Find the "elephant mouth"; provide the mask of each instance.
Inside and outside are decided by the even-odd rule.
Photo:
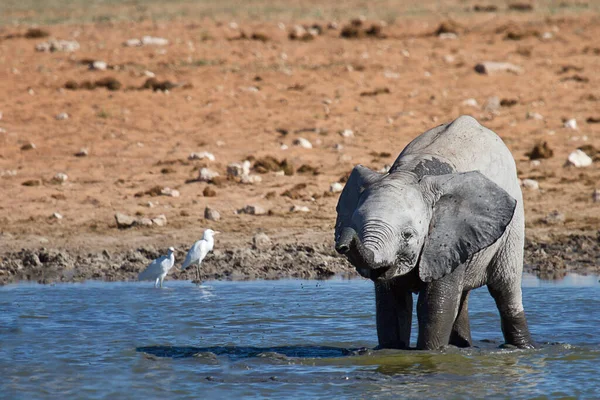
[[[385,267],[371,268],[357,268],[357,272],[363,277],[369,279],[373,281],[381,281],[390,279],[397,275],[395,270],[396,269],[390,266],[383,266]]]

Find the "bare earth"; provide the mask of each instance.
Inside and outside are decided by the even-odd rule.
[[[35,45],[49,39],[21,37],[30,26],[0,26],[0,240],[0,283],[28,280],[46,282],[94,279],[117,280],[133,279],[149,261],[174,244],[178,261],[206,227],[221,231],[214,252],[203,264],[204,279],[242,279],[294,277],[322,278],[337,274],[353,275],[352,268],[332,251],[337,193],[329,193],[330,184],[340,181],[358,163],[377,169],[391,163],[409,141],[427,129],[469,113],[501,136],[516,158],[520,178],[537,180],[540,190],[524,188],[527,227],[526,268],[546,277],[562,277],[567,271],[600,272],[600,203],[591,199],[600,184],[600,124],[600,14],[591,12],[568,14],[465,12],[454,18],[456,38],[440,37],[433,32],[449,18],[436,14],[389,21],[378,37],[342,38],[339,32],[350,20],[341,18],[337,29],[327,29],[328,19],[236,19],[237,29],[229,19],[174,19],[166,21],[104,22],[40,26],[54,38],[76,40],[81,47],[75,52],[36,52]],[[263,181],[249,184],[226,178],[227,164],[267,156],[286,161],[288,175],[252,169]],[[167,226],[139,226],[118,230],[114,215],[118,212],[140,219],[166,215]],[[502,72],[486,75],[475,72],[474,65],[486,61],[509,62],[523,68],[521,73]],[[120,89],[65,90],[66,82],[93,82],[110,76],[121,83]],[[310,41],[289,40],[288,32],[298,24],[320,24],[324,32]],[[586,144],[583,150],[595,160],[591,166],[579,168],[564,166],[570,152]],[[125,47],[122,42],[147,35],[169,39],[167,46]],[[148,78],[148,71],[177,85],[169,90],[139,89]],[[527,155],[539,141],[546,141],[554,154],[535,165]],[[261,230],[271,237],[272,245],[264,250],[252,249],[252,236]],[[213,184],[196,180],[202,166],[218,171],[223,179]],[[268,215],[237,214],[238,210],[250,204],[264,207]],[[214,154],[216,160],[188,160],[190,153],[206,151]],[[150,190],[156,187],[178,189],[180,197],[163,196]],[[203,219],[207,205],[221,213],[219,222]],[[89,69],[89,61],[104,60],[110,69],[103,71]],[[168,279],[191,279],[192,270],[170,274]],[[309,150],[293,144],[301,137],[313,143]],[[564,120],[575,118],[578,130],[564,128]],[[69,176],[63,184],[52,181],[57,172]],[[292,206],[308,206],[309,212],[290,212]],[[502,105],[489,106],[487,100],[495,95]],[[216,197],[203,196],[206,186],[216,191]],[[342,137],[340,131],[353,130],[353,137]],[[75,156],[83,147],[89,151],[86,157]],[[380,21],[367,19],[362,29]],[[68,119],[56,119],[59,113],[68,113]],[[32,142],[35,149],[21,149]]]

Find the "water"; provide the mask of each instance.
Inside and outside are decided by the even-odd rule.
[[[188,282],[166,282],[166,289],[155,289],[148,283],[90,283],[43,286],[26,284],[0,287],[0,398],[217,398],[371,398],[558,397],[597,398],[600,392],[600,285],[597,277],[570,276],[560,282],[543,282],[529,276],[524,282],[524,301],[533,337],[543,348],[529,351],[499,349],[502,339],[497,310],[485,288],[471,293],[469,306],[472,331],[477,348],[434,352],[414,351],[364,351],[377,345],[372,284],[366,280],[211,282],[199,288]]]

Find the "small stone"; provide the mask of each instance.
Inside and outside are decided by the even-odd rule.
[[[108,68],[108,64],[106,62],[102,61],[95,61],[90,64],[90,69],[94,70],[98,70],[103,71],[107,69]]]
[[[249,175],[251,166],[251,162],[248,160],[244,160],[242,164],[242,175]]]
[[[545,119],[544,118],[541,114],[534,112],[527,112],[526,117],[526,119],[541,120]]]
[[[77,157],[84,157],[88,156],[89,153],[87,148],[82,148],[74,155]]]
[[[294,145],[299,146],[303,148],[310,149],[313,147],[311,143],[311,142],[304,138],[300,137],[300,138],[295,139],[293,143]]]
[[[59,220],[63,219],[63,216],[59,213],[58,212],[54,212],[52,216],[55,219]]]
[[[516,74],[520,74],[524,71],[522,68],[513,64],[505,62],[495,62],[488,61],[477,64],[474,69],[477,73],[482,74],[491,74],[501,72],[508,72]]]
[[[177,190],[166,187],[161,190],[161,194],[166,196],[175,197],[180,197],[180,192]]]
[[[495,96],[494,96],[487,98],[486,104],[484,108],[484,110],[488,112],[495,113],[501,108],[500,101],[499,97]]]
[[[568,129],[575,130],[579,129],[578,128],[576,119],[569,119],[564,122],[564,127]]]
[[[244,173],[242,165],[237,163],[229,163],[227,167],[227,175],[231,177],[239,177],[244,175]]]
[[[448,54],[443,57],[443,59],[447,64],[451,64],[455,62],[456,58],[452,55]]]
[[[62,112],[55,116],[56,120],[65,120],[69,119],[69,115],[65,112]]]
[[[50,41],[37,44],[35,48],[36,51],[45,52],[53,52],[58,51],[69,52],[73,52],[79,49],[81,47],[77,41],[59,40],[50,40]]]
[[[335,144],[334,147],[335,150],[338,151],[342,151],[344,148],[345,147],[341,144]]]
[[[204,217],[206,220],[219,221],[221,217],[220,218],[220,213],[216,210],[209,207],[206,207],[204,211]]]
[[[337,182],[330,184],[330,192],[334,193],[338,193],[342,191],[344,187],[344,185],[338,182]]]
[[[36,145],[33,143],[32,142],[22,145],[20,149],[23,151],[26,151],[36,149]]]
[[[530,162],[530,166],[534,168],[539,166],[541,165],[541,161],[536,159],[537,160],[533,160]]]
[[[289,148],[286,144],[282,144],[280,147],[281,150],[287,150]]]
[[[202,168],[200,171],[199,176],[199,180],[205,182],[212,182],[215,178],[219,176],[219,173],[215,171],[211,170],[207,168]]]
[[[554,210],[544,218],[544,222],[551,225],[562,224],[564,223],[566,219],[564,214],[561,213],[555,210]]]
[[[388,79],[398,79],[402,76],[400,74],[395,72],[389,71],[384,71],[384,77]]]
[[[354,133],[353,131],[349,129],[344,129],[346,130],[340,131],[340,135],[347,138],[350,137],[354,137]]]
[[[462,105],[467,106],[478,108],[479,106],[478,102],[474,98],[470,98],[465,100],[462,102]]]
[[[150,218],[144,217],[145,218],[141,218],[135,222],[135,225],[144,226],[152,226],[153,224],[152,220]]]
[[[147,207],[150,208],[154,208],[155,206],[153,202],[149,201],[146,204]]]
[[[586,167],[592,165],[593,160],[586,153],[579,149],[577,149],[568,155],[567,165],[571,165],[578,168],[582,167]]]
[[[142,46],[142,42],[140,39],[134,38],[132,39],[130,39],[124,42],[124,45],[128,47],[137,47]]]
[[[188,159],[191,160],[201,160],[206,158],[207,159],[211,161],[215,161],[215,157],[212,153],[208,152],[193,152],[189,155]]]
[[[209,186],[208,186],[204,188],[203,192],[203,196],[206,197],[215,197],[217,194],[215,190]]]
[[[146,69],[143,73],[144,76],[148,78],[155,78],[156,76],[156,74],[151,71],[147,70]]]
[[[446,32],[448,33],[442,33],[438,35],[439,38],[443,40],[454,40],[458,38],[458,35],[454,33],[450,32]]]
[[[259,233],[258,233],[252,238],[253,248],[257,250],[265,250],[270,249],[272,244],[271,240],[265,233],[261,232]]]
[[[118,229],[123,229],[128,228],[134,225],[136,219],[132,217],[121,213],[117,213],[115,214],[115,218],[117,225]]]
[[[260,215],[263,215],[267,213],[265,209],[257,205],[248,205],[238,211],[239,214]]]
[[[296,213],[300,212],[305,213],[310,212],[310,209],[306,206],[302,206],[294,205],[290,208],[290,212]]]
[[[242,183],[245,184],[251,184],[258,183],[262,182],[262,177],[257,175],[242,175],[241,180]],[[280,171],[282,172],[286,173],[284,171]]]
[[[545,141],[540,142],[536,143],[532,150],[526,154],[531,160],[546,159],[553,157],[553,151]]]
[[[525,188],[531,190],[539,190],[539,184],[536,180],[530,179],[523,179],[521,185]]]
[[[63,183],[67,181],[68,179],[68,178],[67,174],[63,173],[58,173],[53,177],[52,181],[56,183]]]
[[[152,219],[152,223],[157,226],[162,227],[166,225],[167,223],[167,219],[165,215],[163,214],[160,215]]]
[[[596,188],[592,194],[592,201],[595,203],[600,202],[600,190]]]
[[[141,40],[142,45],[147,45],[164,46],[168,45],[169,41],[167,39],[158,37],[147,36],[143,36]]]

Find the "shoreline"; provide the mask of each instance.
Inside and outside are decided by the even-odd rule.
[[[137,280],[137,276],[150,261],[164,253],[164,249],[150,244],[139,247],[112,253],[105,250],[91,252],[82,250],[49,248],[25,249],[18,251],[6,251],[0,257],[0,285],[15,283],[32,282],[43,284],[83,282],[89,280],[96,280],[109,282]],[[231,281],[250,280],[309,279],[320,280],[335,277],[354,278],[359,276],[353,267],[330,246],[322,243],[276,243],[260,249],[252,245],[238,245],[216,250],[209,254],[201,266],[202,280],[226,280]],[[590,274],[600,273],[600,230],[595,236],[574,234],[554,237],[545,241],[527,239],[525,246],[524,272],[549,280],[561,279],[569,273]],[[195,271],[192,267],[183,272],[180,268],[185,245],[174,246],[180,255],[175,266],[168,274],[168,280],[193,280]]]

